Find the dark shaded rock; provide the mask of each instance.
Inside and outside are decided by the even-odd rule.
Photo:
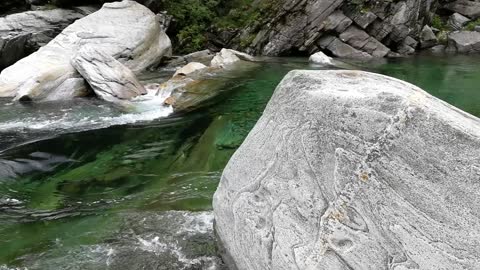
[[[333,55],[340,58],[358,59],[365,60],[372,58],[372,56],[366,52],[360,51],[345,43],[340,40],[339,38],[331,36],[327,36],[321,38],[317,43],[320,48],[327,50]]]
[[[0,70],[12,64],[46,44],[62,31],[66,27],[76,20],[85,16],[94,11],[86,9],[84,10],[55,9],[51,10],[46,10],[30,11],[22,13],[13,14],[0,18]]]
[[[444,53],[445,51],[446,46],[444,45],[437,45],[435,46],[430,48],[429,50],[434,53]]]
[[[480,18],[480,2],[476,1],[462,0],[458,0],[444,6],[444,8],[468,17],[472,19],[475,19]]]
[[[352,20],[343,14],[343,12],[339,10],[338,10],[334,12],[329,16],[325,20],[322,24],[322,25],[321,29],[325,31],[334,31],[338,33],[342,33],[344,31],[352,24]]]
[[[346,31],[339,35],[339,37],[342,41],[347,43],[353,47],[359,50],[366,52],[374,57],[383,57],[387,55],[390,49],[374,38],[370,36],[364,31],[360,29],[355,26],[350,26]]]

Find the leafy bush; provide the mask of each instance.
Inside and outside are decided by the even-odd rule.
[[[474,31],[476,26],[480,26],[480,18],[474,21],[469,22],[465,27],[465,30],[472,31]]]

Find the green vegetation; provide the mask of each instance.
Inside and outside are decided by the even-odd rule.
[[[259,1],[249,0],[181,0],[177,1],[166,1],[164,4],[164,9],[175,18],[173,42],[177,45],[173,47],[179,53],[186,53],[204,49],[207,44],[207,33],[213,33],[225,30],[239,30],[246,26],[265,18],[272,9],[275,1],[271,0],[263,0]],[[241,46],[247,46],[254,38],[251,37],[241,42]]]
[[[465,30],[472,31],[474,31],[476,26],[480,26],[480,18],[474,21],[469,22],[465,27]]]
[[[431,24],[431,26],[435,28],[440,30],[441,31],[449,31],[450,29],[450,28],[447,23],[443,20],[442,19],[439,15],[435,14],[432,19]]]

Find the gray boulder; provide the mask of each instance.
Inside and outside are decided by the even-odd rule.
[[[480,140],[480,120],[430,95],[417,87],[402,81],[381,75],[366,72],[365,71],[292,71],[281,82],[259,121],[225,168],[213,201],[216,231],[227,261],[239,270],[342,269],[373,269],[378,270],[397,269],[448,270],[476,269],[480,263]]]
[[[475,26],[474,29],[476,32],[480,32],[480,24],[479,26]]]
[[[364,31],[360,29],[355,26],[350,26],[346,31],[340,34],[339,38],[344,42],[359,50],[362,50],[375,57],[383,57],[387,55],[390,49],[385,46],[381,42],[370,36]]]
[[[137,79],[134,73],[128,68],[108,54],[85,45],[77,54],[72,60],[73,67],[78,71],[91,87],[97,96],[102,99],[107,101],[116,103],[131,100],[136,97],[147,93],[145,89]]]
[[[451,15],[448,20],[448,24],[452,29],[457,30],[461,30],[465,24],[467,24],[470,20],[470,19],[458,13],[455,13]]]
[[[480,18],[480,2],[475,0],[476,1],[462,0],[458,0],[444,6],[444,9],[445,8],[451,11],[459,13],[472,19],[475,19]]]
[[[326,36],[319,39],[317,43],[320,48],[330,51],[333,55],[340,58],[353,59],[367,60],[373,58],[370,54],[356,49],[340,40],[339,38],[331,36]]]
[[[313,63],[314,64],[323,65],[327,66],[332,65],[332,58],[326,55],[322,52],[317,52],[309,57],[309,62]]]
[[[422,30],[420,36],[420,47],[423,48],[427,48],[432,47],[438,44],[438,40],[432,29],[427,25],[425,25]]]
[[[0,70],[15,63],[16,61],[37,50],[42,46],[46,44],[62,31],[66,27],[75,21],[89,14],[88,9],[82,10],[54,9],[52,10],[42,10],[19,13],[9,15],[0,18]]]
[[[446,50],[450,52],[467,53],[480,53],[480,32],[472,31],[456,31],[458,32],[453,32],[448,35],[447,46]]]
[[[71,60],[82,46],[87,45],[102,51],[108,55],[112,56],[130,69],[136,74],[159,62],[163,56],[171,54],[171,43],[166,34],[162,30],[154,14],[145,7],[133,1],[106,3],[100,10],[77,21],[65,29],[62,33],[41,49],[4,70],[0,75],[0,97],[12,97],[16,100],[26,99],[39,100],[47,98],[51,92],[62,92],[64,83],[68,79],[81,77],[71,64]]]

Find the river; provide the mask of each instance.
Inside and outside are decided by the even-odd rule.
[[[216,254],[211,200],[225,165],[259,118],[276,86],[287,72],[293,69],[319,69],[302,58],[269,58],[253,70],[224,78],[223,93],[208,106],[186,114],[171,114],[171,109],[160,106],[158,102],[143,103],[131,111],[122,110],[94,99],[33,104],[17,104],[0,98],[0,269],[226,269]],[[413,57],[351,64],[356,68],[388,75],[416,84],[433,95],[476,116],[480,115],[480,56],[448,56],[420,55]],[[171,75],[170,71],[144,75],[143,81],[163,80]]]

